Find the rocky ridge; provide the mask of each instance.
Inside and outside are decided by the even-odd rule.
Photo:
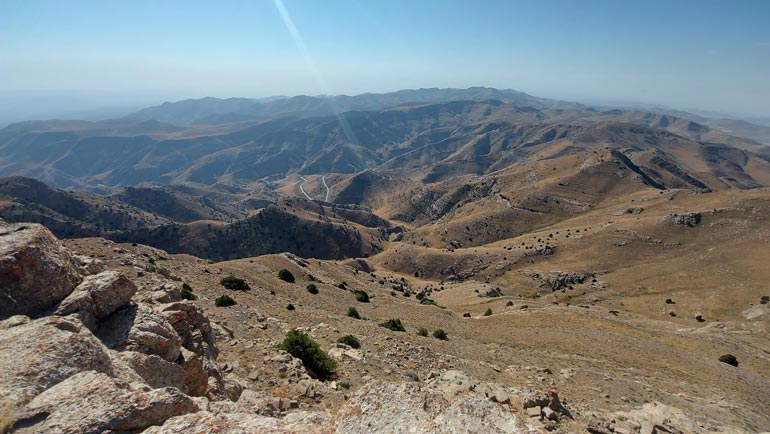
[[[599,415],[589,421],[575,419],[556,391],[521,390],[495,383],[475,381],[463,372],[451,369],[433,371],[421,379],[416,373],[402,383],[371,379],[356,392],[346,394],[336,411],[323,410],[320,405],[301,407],[297,401],[277,398],[264,390],[248,389],[248,382],[233,375],[233,367],[217,362],[220,346],[239,342],[227,325],[213,322],[201,308],[181,299],[179,283],[169,279],[163,285],[148,285],[106,268],[99,261],[74,255],[41,225],[0,223],[0,245],[4,296],[24,303],[5,304],[0,319],[0,353],[13,356],[0,358],[0,433],[62,433],[293,432],[355,433],[362,432],[507,432],[511,433],[575,432],[588,427],[613,432],[706,432],[683,414],[667,407],[665,414],[648,406],[630,413]],[[274,366],[276,389],[289,387],[316,404],[324,395],[342,387],[334,381],[316,381],[299,360],[280,350],[254,341],[253,351],[262,351],[264,364]],[[355,360],[361,353],[340,343],[329,352],[332,357]],[[249,321],[256,327],[286,327],[274,319],[255,313]],[[56,291],[44,291],[48,285],[56,285]]]

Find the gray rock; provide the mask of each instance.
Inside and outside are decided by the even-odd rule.
[[[32,320],[23,316],[14,316],[0,323],[0,404],[0,432],[4,432],[10,422],[14,420],[17,411],[41,392],[82,371],[91,370],[115,376],[119,374],[106,347],[76,318],[55,316]]]
[[[139,431],[151,426],[161,424],[172,416],[198,411],[199,407],[193,399],[174,388],[149,389],[145,386],[123,383],[102,373],[90,371],[76,374],[40,394],[21,411],[14,422],[13,432],[18,434],[37,433],[98,433],[106,431],[131,432]]]
[[[98,324],[95,333],[109,348],[121,351],[127,350],[136,351],[147,354],[154,354],[169,362],[175,362],[179,356],[182,340],[163,314],[154,310],[151,305],[139,304],[125,307],[117,311]]]
[[[120,308],[128,304],[133,296],[137,291],[137,287],[124,275],[115,271],[105,271],[95,275],[86,276],[70,295],[62,301],[56,310],[55,315],[66,315],[82,311],[86,318],[92,318],[100,320],[105,318]]]
[[[82,278],[80,265],[77,260],[48,229],[38,224],[18,223],[0,227],[0,320],[16,315],[38,316],[54,306],[70,294]]]

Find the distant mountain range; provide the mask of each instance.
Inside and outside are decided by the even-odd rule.
[[[365,170],[386,170],[428,183],[460,175],[483,175],[517,163],[550,142],[583,138],[590,130],[608,132],[607,124],[637,125],[664,131],[706,146],[716,143],[737,148],[749,160],[770,153],[762,143],[707,126],[684,117],[657,113],[616,109],[602,111],[572,103],[537,98],[517,91],[485,88],[463,89],[425,89],[353,96],[280,98],[265,100],[207,98],[170,103],[146,109],[125,118],[100,122],[68,121],[38,121],[17,123],[0,130],[0,175],[32,177],[61,188],[79,188],[107,194],[135,185],[187,185],[203,188],[220,185],[245,187],[261,180],[277,181],[296,174],[356,173]],[[755,135],[765,134],[762,125],[722,121],[723,128],[753,129]]]

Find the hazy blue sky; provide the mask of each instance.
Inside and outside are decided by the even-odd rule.
[[[87,93],[82,110],[110,102],[115,106],[203,96],[250,96],[377,92],[420,87],[464,87],[480,85],[521,90],[535,95],[586,101],[628,101],[770,115],[770,1],[676,1],[553,1],[347,0],[156,1],[0,0],[0,97],[16,103],[31,95],[44,102],[49,95],[72,99]]]

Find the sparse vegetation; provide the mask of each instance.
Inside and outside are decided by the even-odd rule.
[[[665,300],[665,303],[668,304],[675,304],[675,302],[670,298],[669,298]]]
[[[705,322],[705,320],[702,315],[696,315],[695,318],[696,321],[699,322]]]
[[[290,303],[286,306],[286,308],[287,310],[292,311],[296,309],[294,305]]]
[[[287,269],[282,269],[277,273],[278,278],[284,281],[289,283],[293,283],[295,282],[295,278],[293,274]]]
[[[387,321],[379,324],[380,327],[383,327],[393,331],[405,332],[406,331],[400,319],[390,319]]]
[[[762,296],[760,300],[761,305],[762,304],[766,304],[770,303],[770,296]]]
[[[225,277],[220,280],[220,285],[227,289],[235,291],[245,291],[250,290],[250,287],[246,281],[231,274],[231,275]]]
[[[466,318],[470,318],[471,316],[472,315],[468,312],[467,312],[463,314],[463,317]]]
[[[351,306],[352,307],[348,307],[346,313],[347,316],[350,317],[357,319],[361,319],[360,315],[356,308]]]
[[[509,300],[509,301],[506,302],[506,307],[510,307],[513,306],[514,303],[513,302]]]
[[[419,329],[418,327],[417,335],[422,336],[428,336],[428,331],[426,328],[422,327],[420,327]]]
[[[331,377],[337,369],[337,363],[326,354],[316,342],[311,339],[308,335],[295,329],[288,332],[280,346],[280,348],[301,360],[306,368],[312,372],[319,379],[323,381]]]
[[[316,285],[312,283],[311,283],[306,286],[306,288],[307,292],[314,295],[319,293],[317,292],[319,292]]]
[[[186,300],[196,300],[197,296],[193,293],[193,290],[191,286],[186,283],[182,283],[181,293],[181,297]]]
[[[355,336],[351,335],[346,335],[342,337],[340,337],[337,341],[338,343],[342,343],[351,347],[352,348],[357,349],[361,347],[360,342]]]
[[[351,384],[349,380],[345,379],[344,379],[340,381],[339,381],[338,385],[346,390],[351,388],[352,385]]]
[[[365,303],[369,303],[369,297],[368,293],[362,290],[355,290],[353,293],[357,301]]]
[[[739,363],[737,359],[734,355],[730,354],[726,354],[719,357],[719,361],[733,366],[738,367]]]
[[[448,336],[446,332],[442,329],[438,329],[433,332],[433,337],[440,340],[448,340]]]
[[[237,304],[235,300],[231,297],[228,295],[223,295],[215,299],[215,305],[219,307],[227,307],[232,306]]]
[[[484,313],[483,315],[486,316],[490,316],[494,313],[493,312],[491,308],[488,308]]]

